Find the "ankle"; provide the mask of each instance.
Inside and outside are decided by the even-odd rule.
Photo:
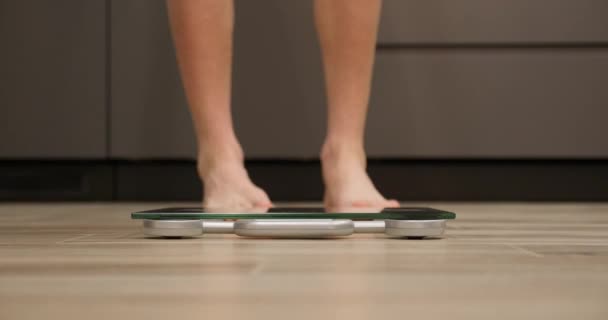
[[[366,161],[366,154],[362,143],[354,143],[350,141],[331,140],[327,140],[322,147],[320,157],[323,164],[327,164],[345,162],[351,162],[355,161],[361,164],[365,167]]]
[[[241,147],[238,143],[213,145],[211,144],[200,147],[197,159],[197,165],[199,176],[203,177],[208,176],[210,172],[219,171],[223,169],[233,170],[236,168],[244,168],[244,154]]]

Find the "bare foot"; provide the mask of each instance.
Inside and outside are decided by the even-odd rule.
[[[324,203],[326,207],[344,206],[365,207],[398,207],[399,203],[395,200],[388,200],[382,196],[376,188],[366,172],[366,159],[364,151],[362,147],[355,147],[325,144],[323,148],[321,156],[323,176],[325,187]]]
[[[271,207],[272,203],[266,193],[252,182],[244,166],[243,162],[242,151],[239,150],[234,156],[203,155],[199,156],[199,160],[198,171],[204,185],[203,206],[209,208],[226,208],[239,210],[243,210],[252,208]]]

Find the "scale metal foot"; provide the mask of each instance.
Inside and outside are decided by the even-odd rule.
[[[436,237],[440,236],[444,233],[446,225],[446,220],[386,220],[384,233],[390,237],[402,237],[415,239],[419,239],[427,237]]]
[[[144,219],[143,224],[144,234],[148,236],[157,237],[195,237],[203,234],[203,226],[200,220],[152,220]]]

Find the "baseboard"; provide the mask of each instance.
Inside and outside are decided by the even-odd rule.
[[[386,196],[406,201],[608,201],[608,160],[405,160],[370,160],[368,171],[378,187]],[[196,174],[194,161],[49,161],[30,160],[26,161],[0,161],[0,201],[177,201],[200,200],[201,186]],[[319,161],[273,160],[254,160],[246,163],[253,180],[276,201],[317,201],[322,198],[323,192]]]
[[[112,164],[101,161],[0,161],[0,200],[7,201],[105,201],[114,199],[114,169]]]

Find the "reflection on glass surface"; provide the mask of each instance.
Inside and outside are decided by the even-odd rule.
[[[187,213],[237,213],[241,214],[260,213],[372,213],[409,211],[413,209],[418,210],[422,208],[391,208],[368,206],[330,206],[326,207],[318,206],[313,207],[293,206],[280,206],[276,207],[251,207],[247,208],[243,207],[216,207],[212,208],[208,207],[204,208],[195,207],[185,208],[172,208],[160,209],[164,211],[171,211]]]
[[[378,213],[386,209],[383,207],[348,206],[308,207],[290,207],[269,207],[233,208],[200,208],[198,212],[215,213]]]
[[[264,207],[224,207],[222,208],[194,208],[197,209],[199,213],[200,212],[217,213],[267,213],[272,208]]]
[[[247,210],[231,208],[165,208],[140,212],[136,212],[131,215],[133,219],[353,219],[374,220],[379,219],[414,220],[455,219],[455,213],[429,208],[411,207],[391,208],[369,207],[334,207],[325,209],[321,207],[274,207],[269,209],[263,208],[252,208]]]
[[[385,207],[379,206],[381,207],[365,206],[329,206],[325,208],[325,212],[340,213],[378,213],[383,211]]]
[[[187,212],[216,213],[241,213],[245,214],[254,213],[377,213],[381,212],[386,208],[382,207],[346,206],[312,207],[290,207],[255,207],[245,208],[241,207],[205,208],[188,208]]]

